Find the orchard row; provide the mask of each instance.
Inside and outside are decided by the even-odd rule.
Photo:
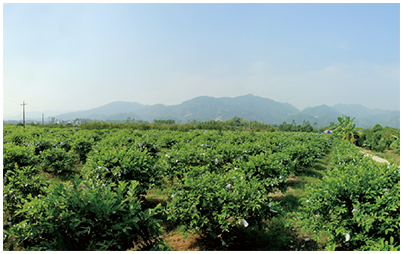
[[[400,206],[394,198],[400,195],[399,172],[396,166],[383,167],[363,158],[345,142],[340,143],[330,135],[295,133],[208,131],[199,130],[190,132],[121,130],[81,130],[77,128],[55,129],[18,128],[14,126],[5,126],[3,131],[4,209],[9,221],[5,227],[5,242],[10,242],[9,247],[15,243],[23,249],[36,250],[124,250],[132,248],[158,250],[167,248],[161,239],[162,229],[160,217],[180,223],[185,234],[202,233],[221,240],[223,245],[230,240],[236,227],[246,227],[251,230],[268,230],[267,222],[276,215],[280,204],[272,201],[267,194],[286,190],[288,177],[297,171],[309,167],[329,149],[333,149],[332,169],[319,185],[311,187],[310,196],[303,203],[300,222],[305,229],[330,233],[329,243],[341,245],[341,236],[349,236],[347,248],[358,249],[375,247],[386,239],[390,242],[390,235],[400,234],[396,219]],[[170,192],[166,204],[154,207],[144,206],[145,196],[148,190],[167,186]],[[58,174],[74,170],[79,176],[69,183],[55,183],[43,180],[43,172]],[[363,221],[340,223],[341,218],[354,209],[359,209]],[[392,207],[388,210],[375,200],[386,198],[381,190],[386,189],[395,194],[387,204]],[[390,174],[378,183],[361,178],[365,175],[378,178],[386,173]],[[380,213],[371,225],[366,219],[374,210]],[[354,175],[357,182],[352,186],[347,182],[346,174]],[[341,194],[344,199],[338,199]]]

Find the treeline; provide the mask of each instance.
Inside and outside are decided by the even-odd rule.
[[[66,124],[46,124],[44,125],[31,123],[27,125],[49,128],[63,128],[76,127],[80,129],[94,130],[109,129],[126,129],[149,130],[172,130],[176,131],[205,130],[220,130],[224,131],[229,130],[261,131],[262,130],[274,132],[276,125],[267,124],[255,121],[247,121],[240,117],[234,116],[232,119],[221,122],[222,121],[195,121],[197,120],[189,121],[184,124],[180,124],[171,119],[165,120],[159,120],[155,119],[153,123],[138,121],[133,120],[135,119],[129,119],[124,122],[108,122],[88,121],[79,125],[74,125],[70,123]],[[22,125],[22,122],[16,125]]]
[[[285,122],[284,122],[278,126],[278,130],[280,131],[291,132],[322,132],[328,129],[331,129],[335,124],[334,122],[330,122],[329,125],[330,126],[319,127],[315,121],[312,126],[309,121],[305,121],[305,119],[302,123],[302,125],[296,125],[295,119],[294,121],[293,119],[292,123],[288,124]]]
[[[193,130],[248,131],[261,131],[276,132],[274,131],[291,132],[322,133],[328,129],[333,130],[336,126],[335,122],[330,122],[328,126],[322,127],[318,127],[316,122],[311,125],[309,121],[303,121],[301,125],[297,125],[294,120],[289,124],[284,122],[278,126],[255,121],[249,121],[245,120],[241,117],[234,116],[233,118],[225,121],[189,121],[185,124],[177,123],[173,119],[161,120],[156,119],[151,123],[128,118],[126,121],[115,122],[95,121],[86,120],[85,124],[75,125],[70,123],[66,124],[38,124],[30,123],[26,125],[48,128],[69,128],[74,127],[85,130],[121,129],[152,130],[162,130],[181,131],[185,132]],[[390,149],[400,153],[400,129],[388,127],[383,127],[378,124],[371,129],[364,129],[360,131],[361,135],[355,137],[355,145],[371,150],[382,152]],[[22,122],[16,125],[22,126]],[[8,124],[3,122],[4,126]]]

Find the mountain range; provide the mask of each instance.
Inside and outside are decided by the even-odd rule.
[[[109,120],[125,120],[129,117],[136,120],[141,120],[151,122],[155,119],[172,119],[179,123],[184,123],[195,120],[200,121],[220,120],[223,121],[233,118],[235,115],[249,121],[256,121],[271,124],[280,124],[284,122],[291,123],[294,119],[297,124],[302,124],[303,121],[309,121],[312,126],[316,122],[318,126],[328,126],[330,122],[338,123],[337,117],[343,114],[351,117],[355,117],[355,121],[358,127],[371,128],[376,124],[396,128],[400,128],[400,110],[392,110],[370,109],[364,106],[356,104],[338,104],[331,107],[324,105],[306,108],[301,111],[289,103],[282,103],[269,99],[250,94],[233,98],[227,97],[217,98],[206,96],[202,96],[194,98],[177,105],[166,106],[161,104],[151,105],[145,105],[135,102],[113,102],[93,109],[66,113],[55,116],[56,119],[67,120],[79,118],[85,118],[102,121]]]

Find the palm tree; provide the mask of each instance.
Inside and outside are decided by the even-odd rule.
[[[350,119],[350,118],[351,117],[342,115],[342,117],[338,117],[338,123],[333,131],[334,133],[342,138],[342,140],[346,139],[352,143],[356,142],[355,141],[354,137],[357,136],[359,137],[362,134],[358,131],[364,128],[356,128],[356,125],[354,121],[355,118]]]

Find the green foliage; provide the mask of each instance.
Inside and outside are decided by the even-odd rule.
[[[372,150],[378,152],[383,152],[384,150],[391,149],[395,150],[396,152],[400,154],[400,130],[388,127],[383,128],[379,125],[375,125],[372,129],[367,129],[363,130],[362,135],[358,140],[358,145],[367,149]],[[396,140],[399,139],[399,141]]]
[[[166,148],[170,149],[171,147],[177,143],[177,138],[173,136],[171,136],[175,134],[174,133],[170,133],[171,135],[161,135],[159,140],[161,149],[162,148]],[[158,151],[159,153],[159,150]]]
[[[160,120],[154,119],[153,123],[156,124],[166,124],[168,125],[175,124],[175,120],[170,119],[166,120]]]
[[[5,143],[7,144],[3,144],[3,176],[5,176],[6,172],[10,170],[14,170],[15,167],[19,168],[20,167],[32,166],[37,164],[38,163],[38,159],[35,155],[35,151],[33,147],[29,147],[25,146],[21,147],[16,145],[13,143]]]
[[[29,144],[29,145],[34,147],[35,149],[35,153],[36,155],[40,155],[41,152],[51,149],[53,147],[55,148],[57,145],[55,141],[56,140],[50,140],[49,138],[45,137],[40,137],[36,139],[35,139],[32,144]]]
[[[151,135],[145,134],[143,137],[136,140],[136,149],[140,150],[141,151],[147,151],[147,152],[151,157],[155,158],[160,151],[160,147],[157,144],[157,138],[161,137],[161,135],[155,134],[156,135]]]
[[[205,165],[207,167],[213,167],[220,162],[218,160],[213,159],[214,153],[213,155],[212,150],[207,147],[198,149],[191,148],[187,146],[179,149],[174,152],[169,152],[165,155],[163,159],[166,165],[166,169],[167,177],[171,180],[177,178],[180,180],[184,180],[184,174],[186,173],[193,167]]]
[[[79,137],[73,141],[72,146],[72,150],[79,155],[79,158],[82,163],[85,163],[88,154],[92,149],[92,148],[95,143],[94,139],[89,137],[83,136],[81,136]]]
[[[370,251],[400,251],[400,245],[398,245],[395,243],[394,242],[394,238],[395,237],[391,236],[389,242],[382,238],[380,240],[376,241],[371,241],[367,243],[367,245],[362,247],[361,250]]]
[[[18,146],[22,146],[29,142],[31,139],[32,141],[32,136],[29,135],[29,131],[20,127],[16,126],[8,126],[3,128],[3,144],[8,143],[13,143]]]
[[[247,173],[249,177],[254,177],[260,181],[263,185],[268,193],[270,192],[275,193],[275,187],[281,189],[279,190],[285,191],[287,187],[286,182],[288,177],[294,170],[294,165],[291,161],[290,156],[286,153],[279,152],[277,153],[267,155],[262,153],[262,154],[249,157],[247,161],[245,160],[236,160],[233,164],[229,164],[229,168],[233,169],[240,168]]]
[[[377,124],[375,126],[374,125],[372,129],[373,133],[379,132],[377,131],[382,131],[383,129],[383,127],[381,125]]]
[[[68,152],[67,153],[64,149],[54,148],[50,148],[52,149],[42,151],[40,154],[40,157],[42,161],[41,164],[43,170],[47,172],[61,173],[67,171],[71,171],[75,166],[79,158],[78,158],[77,154],[73,153],[72,151]]]
[[[355,118],[350,119],[350,118],[351,117],[342,115],[342,117],[338,117],[338,121],[339,121],[335,128],[333,130],[334,135],[335,135],[339,137],[343,140],[345,139],[352,143],[355,143],[356,137],[358,137],[362,134],[358,131],[362,129],[363,128],[357,128],[355,127],[356,125],[354,121]]]
[[[304,145],[297,144],[288,147],[283,151],[290,156],[290,160],[294,163],[295,167],[298,168],[308,167],[312,166],[315,158],[315,154],[309,150],[309,148],[304,146]]]
[[[3,179],[3,212],[9,214],[7,225],[15,224],[23,220],[25,218],[20,215],[16,215],[15,212],[25,204],[29,195],[35,197],[46,193],[41,189],[49,185],[45,182],[41,181],[41,177],[37,175],[38,169],[29,166],[27,167],[20,167],[22,168],[16,166],[15,169],[7,171]]]
[[[139,182],[139,186],[135,189],[140,193],[137,194],[145,194],[147,190],[155,186],[159,185],[163,174],[162,169],[156,166],[154,160],[147,151],[139,151],[133,147],[119,146],[115,147],[111,146],[105,146],[100,149],[96,149],[90,153],[86,163],[83,168],[82,172],[84,179],[91,179],[95,180],[98,179],[105,185],[109,185],[121,181],[128,181],[135,180]]]
[[[390,149],[391,147],[394,151],[395,150],[396,153],[400,155],[400,135],[396,136],[392,136],[392,137],[397,139],[391,143],[393,144],[390,145]]]
[[[264,186],[261,181],[254,177],[249,176],[241,170],[232,170],[225,173],[221,173],[209,172],[206,167],[196,167],[185,174],[183,183],[179,182],[173,187],[174,191],[167,205],[166,211],[169,220],[178,221],[183,227],[182,232],[186,235],[196,232],[201,232],[209,234],[212,238],[220,238],[226,242],[230,236],[231,231],[236,227],[248,227],[254,230],[258,230],[266,227],[264,220],[268,219],[274,215],[276,211],[270,208],[271,204]]]
[[[46,192],[46,196],[36,197],[28,196],[29,200],[16,214],[23,214],[25,219],[19,223],[11,226],[8,230],[5,230],[6,241],[12,237],[10,247],[13,248],[13,241],[25,250],[103,250],[127,250],[135,247],[140,250],[154,250],[162,246],[159,237],[162,233],[159,221],[155,218],[158,208],[143,210],[135,190],[138,183],[120,182],[113,192],[110,188],[94,185],[90,182],[82,182],[75,178],[74,182],[53,184]]]
[[[333,160],[332,165],[324,178],[313,186],[308,186],[306,194],[301,200],[302,204],[299,224],[306,230],[317,232],[324,231],[328,233],[328,242],[340,245],[342,250],[363,249],[368,248],[383,238],[388,239],[392,236],[400,236],[400,172],[398,166],[377,163],[369,158],[355,157],[359,154],[356,150],[349,152],[354,161],[340,164]],[[400,241],[395,244],[399,245]]]
[[[103,123],[94,124],[94,130],[29,126],[25,129],[14,126],[6,126],[3,130],[3,166],[5,175],[3,179],[4,215],[5,219],[3,240],[7,244],[14,241],[24,250],[124,250],[132,248],[136,250],[165,248],[164,244],[157,239],[161,228],[154,216],[167,218],[179,224],[185,235],[197,232],[226,242],[235,240],[234,235],[244,231],[250,234],[264,232],[269,224],[272,230],[280,230],[272,225],[283,217],[272,219],[276,214],[284,211],[278,203],[271,202],[267,194],[287,189],[287,178],[290,174],[312,169],[317,158],[321,158],[331,146],[332,152],[328,169],[321,172],[323,179],[314,186],[305,187],[301,192],[307,193],[301,200],[300,225],[311,232],[327,232],[328,236],[325,246],[327,250],[395,250],[400,248],[400,203],[399,169],[393,165],[379,165],[364,157],[353,144],[330,135],[306,133],[255,131],[227,131],[232,128],[266,128],[246,122],[241,118],[234,118],[234,127],[221,122],[197,122],[186,126],[142,123],[147,130],[139,130],[140,123],[109,124]],[[357,141],[358,145],[374,143],[400,152],[400,131],[387,127],[376,126],[372,129],[364,130]],[[46,174],[38,173],[41,168],[45,171],[61,172],[78,167],[85,182],[52,185],[42,180]],[[149,203],[141,205],[146,193],[155,187],[161,188],[162,178],[172,179],[170,183],[165,183],[163,193],[170,192],[171,197],[163,208],[145,210]],[[133,196],[134,215],[130,206],[118,206],[122,203],[128,205],[127,196]],[[283,201],[282,206],[288,207],[291,195],[286,199],[277,199]],[[299,209],[297,198],[293,196],[293,210]],[[290,125],[300,130],[310,125],[307,121],[301,127]],[[133,180],[138,181],[136,188],[128,186]],[[194,130],[200,127],[212,130]],[[114,218],[113,211],[120,216]],[[8,247],[13,250],[13,243]]]
[[[306,123],[304,119],[303,122],[302,126],[300,125],[296,125],[295,120],[293,120],[291,124],[286,124],[288,123],[284,122],[278,126],[278,128],[280,131],[291,132],[313,132],[314,130],[314,129],[310,124],[308,120]]]
[[[344,165],[346,164],[357,165],[362,162],[362,161],[364,157],[364,153],[357,153],[357,148],[353,145],[350,143],[339,140],[337,140],[333,143],[332,152],[331,165]]]

